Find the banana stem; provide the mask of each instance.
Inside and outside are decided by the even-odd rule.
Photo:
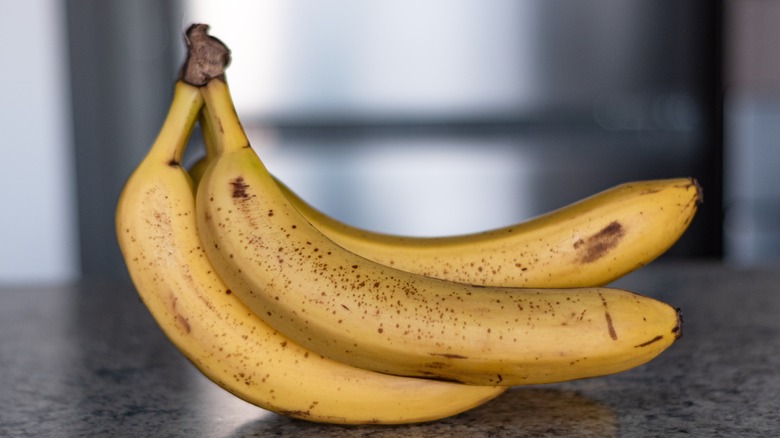
[[[192,24],[185,33],[185,40],[187,48],[187,56],[180,74],[180,79],[187,83],[199,87],[206,85],[209,81],[215,78],[224,78],[225,68],[229,65],[231,52],[227,46],[218,39],[207,34],[209,26],[205,24]]]
[[[214,78],[200,89],[204,99],[204,108],[208,108],[206,115],[210,118],[212,130],[214,135],[215,156],[222,153],[233,152],[249,146],[249,141],[238,117],[226,82],[221,78]]]
[[[203,139],[205,147],[206,157],[207,161],[213,159],[218,153],[218,147],[213,124],[212,123],[212,117],[207,107],[203,106],[201,110],[199,121],[203,134]]]
[[[157,162],[163,162],[171,166],[176,166],[180,165],[183,153],[196,120],[203,105],[203,98],[198,88],[190,85],[180,80],[175,83],[174,98],[169,109],[170,116],[166,118],[153,146],[148,152],[147,157]]]
[[[222,41],[207,34],[209,26],[204,24],[192,24],[185,34],[187,45],[187,58],[183,66],[181,76],[181,80],[200,88],[206,103],[202,120],[207,133],[206,146],[211,149],[206,152],[213,155],[238,149],[249,146],[249,142],[237,116],[234,105],[229,93],[224,91],[227,87],[224,71],[230,61],[230,50]],[[220,118],[217,114],[224,115]],[[210,138],[212,144],[208,144]]]

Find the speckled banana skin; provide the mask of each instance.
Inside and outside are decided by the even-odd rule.
[[[180,163],[183,149],[202,104],[202,98],[198,88],[178,82],[171,107],[158,137],[145,158],[128,180],[119,199],[116,214],[117,238],[129,272],[141,298],[161,328],[176,347],[207,377],[236,396],[268,410],[309,421],[350,424],[373,423],[407,423],[433,420],[453,415],[484,403],[502,393],[505,388],[485,386],[467,386],[454,383],[387,375],[344,365],[303,348],[274,330],[242,304],[216,274],[203,249],[196,230],[193,184]]]
[[[607,288],[558,289],[516,289],[478,286],[437,279],[403,271],[366,259],[344,248],[313,227],[290,202],[250,146],[236,114],[226,83],[216,78],[201,89],[215,128],[217,153],[199,183],[196,204],[199,235],[216,270],[241,301],[280,332],[317,353],[354,366],[391,374],[436,378],[480,385],[511,385],[549,383],[621,372],[649,361],[673,343],[681,331],[678,312],[665,303],[626,291]],[[567,236],[572,245],[585,245],[592,234]]]
[[[376,233],[352,227],[320,212],[282,185],[283,190],[294,205],[308,221],[334,241],[347,249],[374,261],[406,271],[447,280],[492,286],[545,287],[559,288],[604,285],[650,262],[662,254],[675,243],[691,223],[701,198],[699,186],[690,178],[630,182],[620,185],[555,211],[515,225],[479,233],[447,237],[407,237]]]

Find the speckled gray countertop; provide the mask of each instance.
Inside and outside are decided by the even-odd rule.
[[[513,389],[482,407],[449,419],[420,425],[347,427],[312,424],[268,413],[238,400],[200,375],[165,339],[128,284],[90,281],[71,286],[32,288],[0,287],[0,436],[259,437],[272,436],[369,437],[415,437],[636,436],[759,437],[780,436],[780,268],[740,270],[709,263],[673,264],[657,262],[619,281],[616,285],[654,296],[682,308],[685,319],[684,337],[659,357],[644,366],[616,375],[554,385]]]

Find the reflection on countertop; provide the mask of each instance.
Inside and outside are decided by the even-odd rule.
[[[344,438],[370,436],[378,438],[447,436],[464,437],[543,436],[618,437],[617,416],[609,406],[573,390],[554,388],[513,388],[494,401],[452,418],[430,423],[396,426],[324,426],[276,417],[248,422],[235,430],[231,437],[302,436]]]

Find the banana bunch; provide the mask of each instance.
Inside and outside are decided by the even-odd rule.
[[[252,148],[237,116],[223,72],[230,57],[226,46],[208,34],[206,25],[194,25],[187,31],[188,55],[169,112],[151,149],[127,181],[117,204],[115,232],[129,272],[142,300],[171,342],[208,378],[240,398],[274,412],[310,421],[345,424],[422,422],[454,415],[494,399],[510,386],[559,382],[620,372],[647,363],[681,336],[680,312],[663,302],[631,292],[601,286],[651,261],[673,244],[690,224],[701,196],[699,187],[689,179],[638,182],[617,187],[564,208],[514,226],[471,235],[432,239],[381,235],[349,227],[313,209],[272,177]],[[200,120],[208,156],[187,172],[180,161],[194,125]]]

